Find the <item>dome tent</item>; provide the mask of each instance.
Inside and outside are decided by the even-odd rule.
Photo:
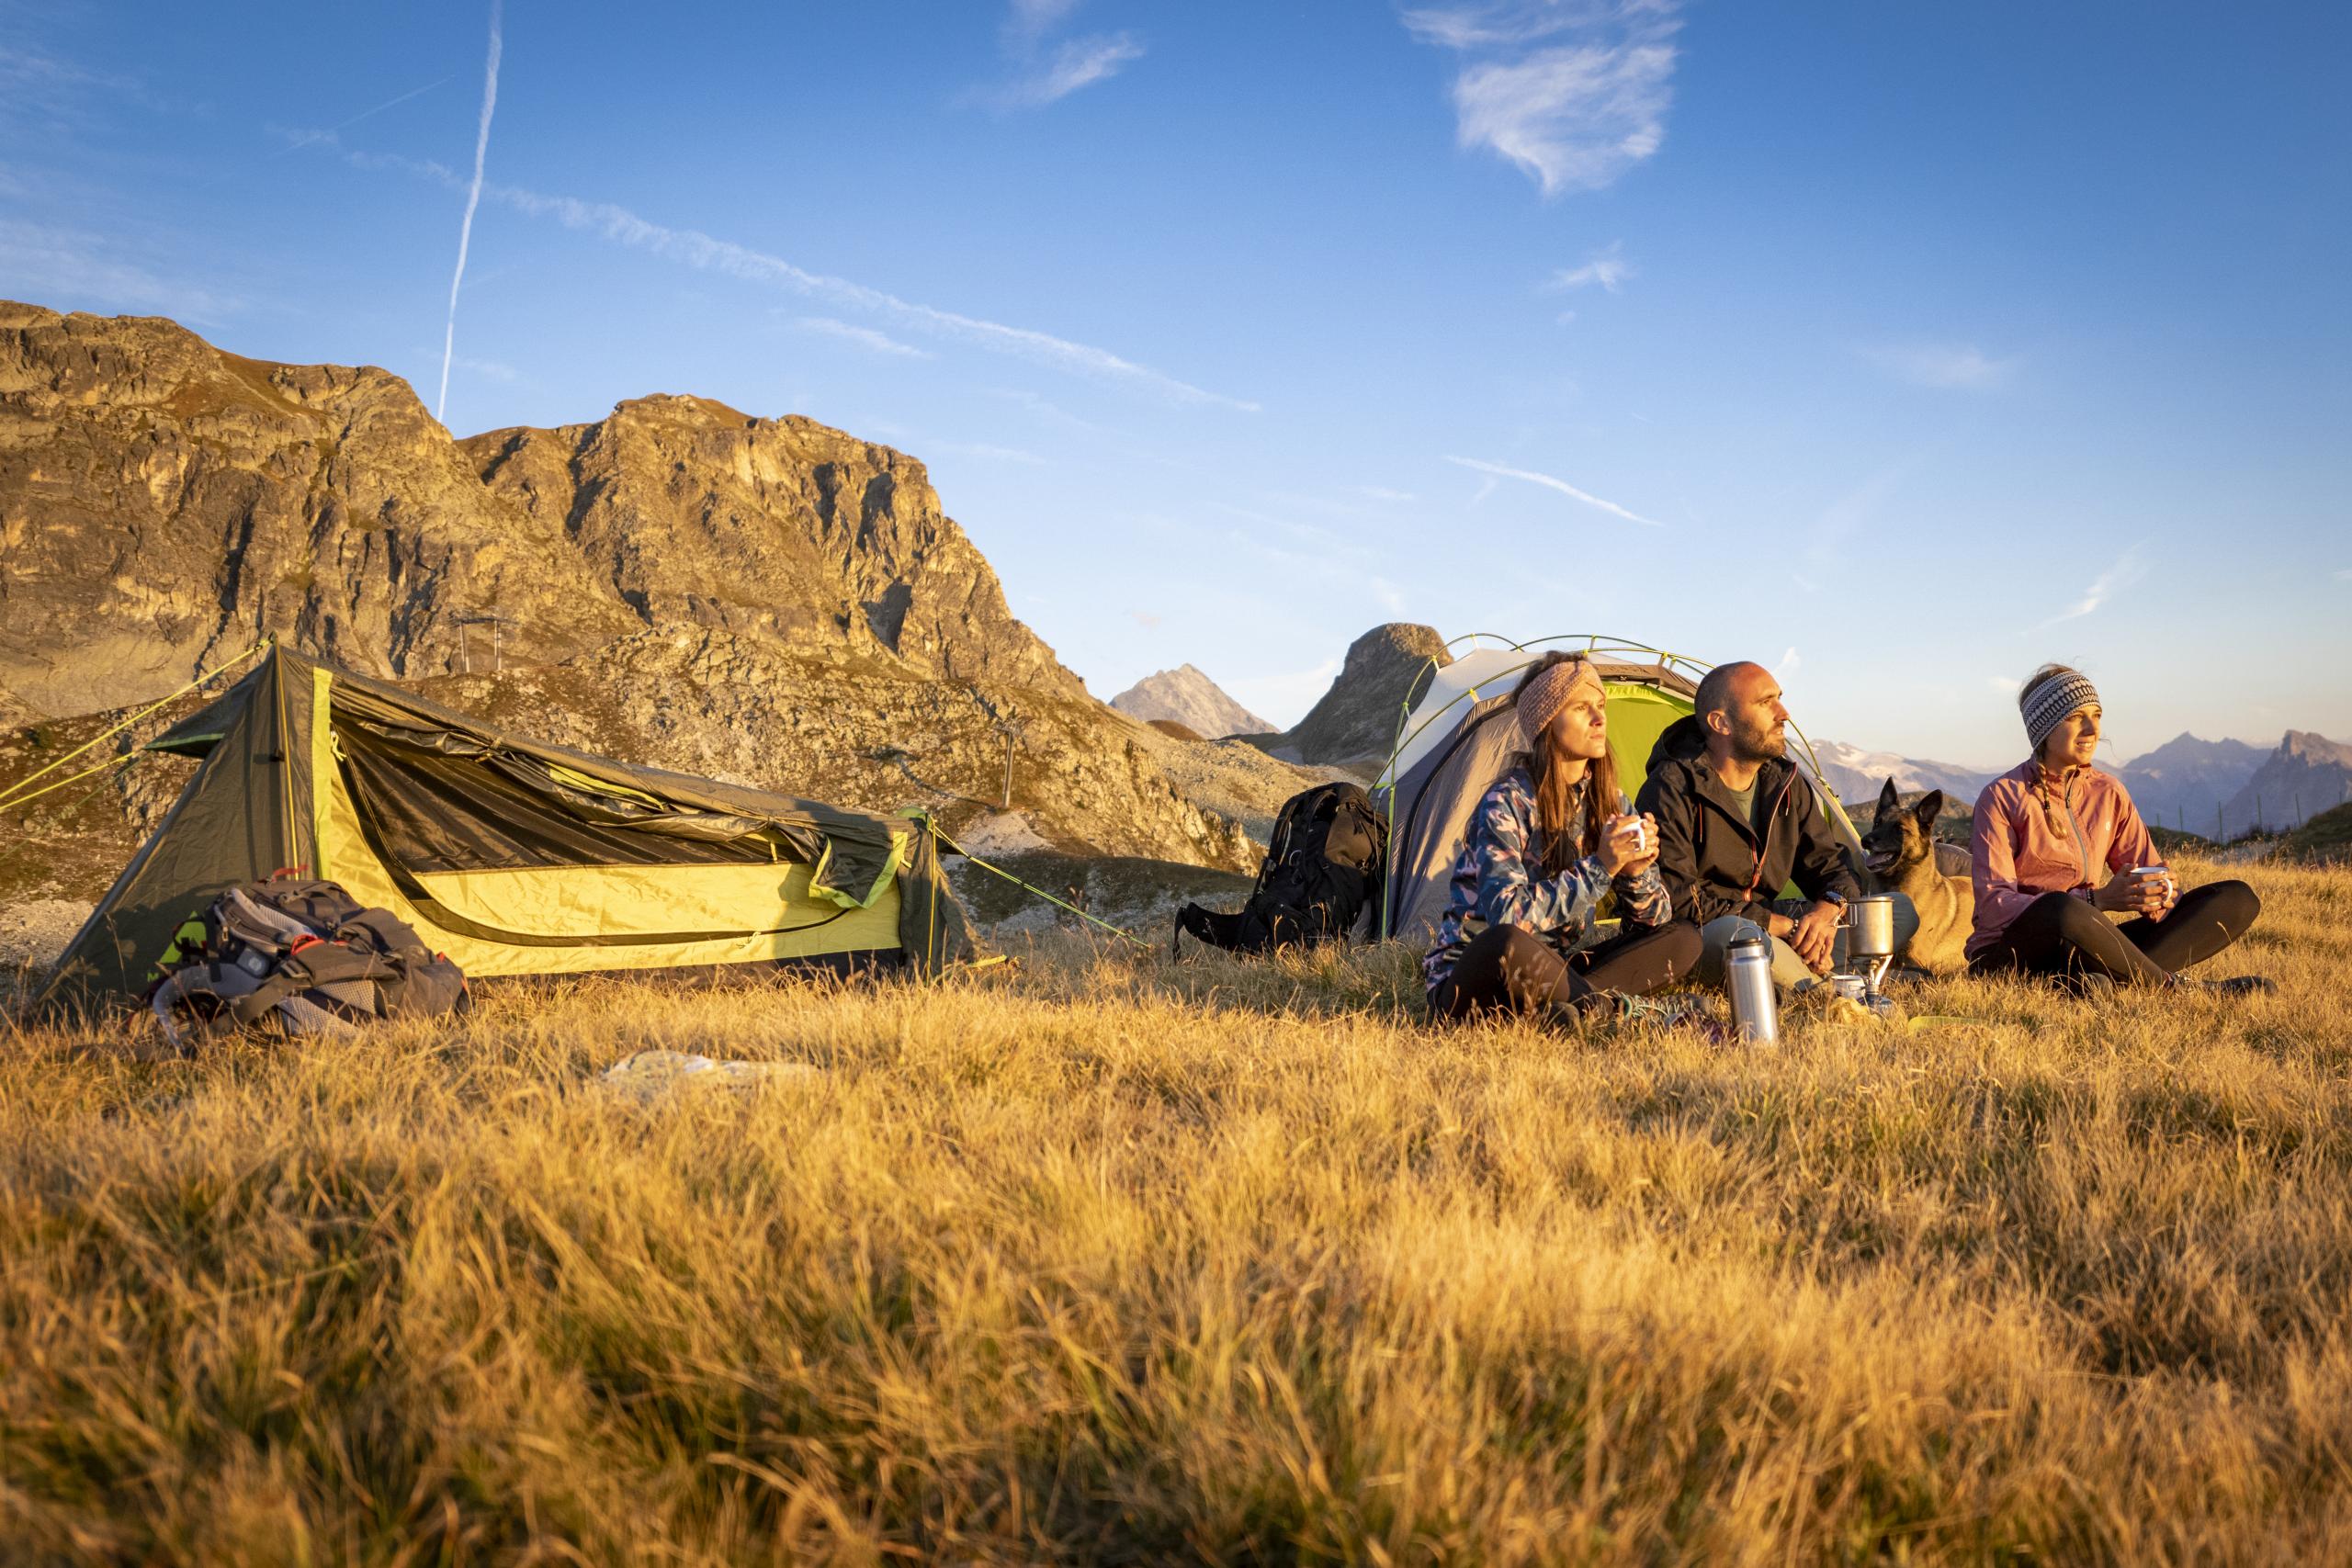
[[[227,887],[292,867],[340,884],[363,904],[389,908],[473,976],[867,962],[935,972],[970,951],[964,917],[939,870],[935,830],[920,814],[893,819],[571,750],[490,728],[390,684],[346,673],[273,647],[234,687],[145,748],[201,758],[198,770],[64,952],[34,1009],[51,1016],[128,1003],[141,992],[180,925]]]
[[[1382,936],[1423,944],[1432,942],[1447,902],[1450,876],[1467,838],[1469,817],[1485,793],[1525,749],[1510,698],[1525,670],[1552,651],[1583,652],[1594,659],[1606,693],[1610,752],[1626,794],[1637,794],[1658,739],[1672,723],[1693,713],[1697,682],[1713,666],[1620,637],[1577,634],[1522,643],[1474,633],[1447,646],[1468,645],[1443,666],[1431,660],[1404,705],[1395,745],[1379,778],[1374,797],[1389,819],[1389,872],[1382,911]],[[1859,868],[1860,839],[1835,792],[1826,784],[1802,730],[1792,721],[1793,756],[1814,787],[1816,800]]]

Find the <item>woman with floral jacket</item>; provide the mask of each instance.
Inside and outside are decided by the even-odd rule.
[[[1529,671],[1513,695],[1528,753],[1490,788],[1472,815],[1468,841],[1453,872],[1449,905],[1422,969],[1433,1016],[1453,1021],[1488,1011],[1541,1015],[1572,1025],[1591,1017],[1634,1010],[1628,1001],[1687,976],[1699,959],[1702,941],[1696,926],[1674,922],[1670,896],[1657,870],[1656,825],[1635,816],[1616,782],[1607,746],[1604,688],[1589,657],[1555,652]],[[1614,894],[1622,933],[1603,940],[1597,924],[1604,897]]]

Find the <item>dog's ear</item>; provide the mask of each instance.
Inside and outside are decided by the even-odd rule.
[[[1890,776],[1885,782],[1878,800],[1876,809],[1879,816],[1883,818],[1894,812],[1898,806],[1898,794],[1894,781]]]
[[[1914,815],[1923,834],[1932,839],[1936,822],[1943,808],[1944,794],[1939,789],[1928,793],[1914,809]]]

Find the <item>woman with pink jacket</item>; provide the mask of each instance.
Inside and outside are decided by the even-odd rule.
[[[2057,978],[2080,989],[2196,984],[2180,972],[2220,953],[2250,929],[2259,912],[2259,899],[2243,881],[2211,883],[2181,895],[2121,782],[2092,767],[2103,715],[2096,689],[2080,671],[2055,663],[2038,670],[2019,693],[2019,707],[2033,752],[2027,761],[1989,784],[1976,803],[1972,842],[1975,925],[1965,953],[1973,974],[2018,973]],[[2211,989],[2239,996],[2273,988],[2266,978],[2241,976],[2207,984]],[[2133,917],[2119,925],[2106,918],[2111,912]]]

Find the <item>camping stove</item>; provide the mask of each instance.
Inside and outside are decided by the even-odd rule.
[[[1868,974],[1842,972],[1831,976],[1842,994],[1847,994],[1883,1013],[1889,1007],[1881,988],[1896,953],[1892,897],[1884,894],[1859,897],[1848,903],[1839,920],[1846,964],[1860,971],[1867,964]]]

